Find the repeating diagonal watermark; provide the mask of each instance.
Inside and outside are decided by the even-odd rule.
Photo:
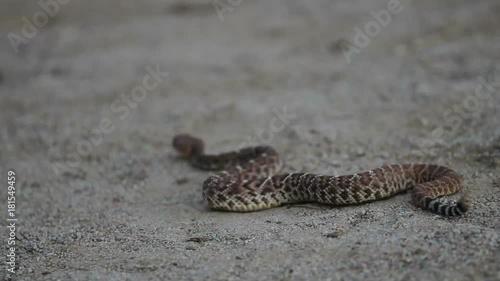
[[[450,136],[454,135],[463,124],[465,118],[478,111],[486,105],[491,99],[495,97],[496,88],[500,88],[500,80],[496,80],[495,75],[491,74],[487,77],[479,76],[477,79],[478,83],[477,83],[473,94],[469,95],[460,103],[453,104],[451,108],[443,112],[442,116],[444,120],[445,126],[441,126],[434,129],[431,133],[430,138],[423,140],[420,144],[419,148],[423,151],[437,144],[444,142],[446,135]],[[450,127],[452,131],[447,132],[444,127]]]
[[[402,12],[403,6],[399,0],[389,0],[387,4],[386,9],[382,9],[378,11],[372,10],[371,9],[370,14],[373,18],[373,20],[369,21],[361,29],[357,24],[354,28],[355,33],[352,40],[353,44],[344,41],[340,41],[339,45],[347,62],[351,63],[354,55],[359,55],[365,47],[366,48],[371,43],[373,38],[379,35],[382,29],[388,26],[391,22],[394,15],[397,15]]]
[[[274,116],[270,120],[267,127],[262,129],[256,129],[254,134],[250,134],[246,136],[242,142],[238,145],[237,150],[241,150],[245,148],[260,146],[265,145],[270,145],[273,141],[276,135],[284,130],[288,126],[289,126],[294,119],[297,118],[297,115],[289,111],[285,105],[281,111],[275,108],[272,111]],[[239,160],[235,160],[232,162],[227,164],[227,167],[230,167],[239,164]]]
[[[115,130],[115,125],[113,121],[110,117],[105,117],[100,120],[98,127],[93,129],[82,139],[78,141],[74,150],[66,154],[64,162],[56,162],[52,163],[52,167],[55,174],[59,177],[67,172],[74,173],[76,168],[81,165],[81,158],[89,156],[94,148],[102,143],[105,135],[109,134]],[[156,70],[150,66],[146,66],[147,74],[142,79],[141,84],[131,89],[130,94],[122,94],[120,97],[113,101],[110,107],[111,112],[121,121],[125,120],[129,115],[131,109],[135,109],[139,103],[145,100],[149,92],[153,90],[159,86],[169,74],[160,70],[159,65],[156,65]]]
[[[459,131],[459,128],[465,124],[465,119],[478,112],[494,99],[500,97],[498,94],[500,87],[500,80],[492,74],[485,76],[479,76],[473,92],[460,102],[452,104],[442,115],[444,121],[442,125],[436,128],[430,133],[430,137],[426,139],[421,139],[418,143],[418,149],[423,152],[438,144],[443,144],[447,138],[454,138]],[[327,153],[323,155],[311,155],[311,157],[305,157],[300,153],[301,149],[297,147],[286,157],[288,164],[293,171],[303,171],[306,166],[308,171],[314,171],[323,161],[333,167],[326,170],[328,174],[333,174],[343,164],[334,160],[327,160],[331,158]],[[303,143],[306,149],[314,148],[324,143],[325,139],[317,139],[318,135],[312,134],[308,134],[301,126],[294,129],[300,141],[299,147]],[[299,154],[300,156],[300,162],[296,161]]]
[[[291,121],[297,117],[297,115],[289,111],[285,105],[281,111],[275,108],[272,111],[274,115],[269,122],[268,127],[261,129],[256,129],[255,134],[247,135],[244,140],[239,144],[238,149],[241,149],[245,147],[270,144],[274,139],[275,135],[276,134],[284,130],[291,122]]]
[[[31,19],[27,17],[22,17],[21,20],[23,23],[20,32],[10,32],[6,35],[15,53],[19,53],[19,46],[22,44],[26,44],[39,33],[39,29],[43,28],[49,23],[50,19],[56,16],[60,12],[61,5],[65,5],[71,0],[39,0],[38,3],[40,10],[36,11],[31,17]]]
[[[237,6],[242,5],[240,4],[244,1],[242,0],[214,0],[212,3],[215,10],[221,22],[222,21],[224,20],[224,14],[227,12],[233,12]]]

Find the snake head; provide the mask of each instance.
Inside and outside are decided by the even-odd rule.
[[[181,134],[174,137],[173,140],[172,144],[175,149],[180,153],[185,156],[189,157],[202,155],[204,151],[204,144],[202,140],[187,134]]]

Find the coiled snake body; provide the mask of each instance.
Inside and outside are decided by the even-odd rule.
[[[411,197],[414,204],[445,216],[459,216],[468,210],[469,202],[465,195],[454,205],[446,204],[439,201],[438,197],[455,193],[460,190],[460,179],[456,172],[449,168],[442,166],[426,164],[415,164],[385,165],[366,172],[350,175],[339,176],[321,175],[305,173],[292,173],[276,175],[282,167],[282,163],[277,152],[270,146],[260,146],[245,148],[239,151],[225,153],[217,155],[210,155],[204,154],[204,145],[203,140],[185,134],[174,137],[173,147],[182,154],[188,157],[193,166],[207,170],[222,170],[217,173],[208,177],[203,184],[203,198],[211,208],[220,210],[244,212],[261,210],[279,206],[284,204],[304,202],[315,202],[334,205],[356,204],[380,200],[412,188]]]

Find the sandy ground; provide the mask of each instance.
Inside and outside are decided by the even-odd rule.
[[[403,1],[384,28],[369,27],[377,12],[388,9],[388,1],[222,1],[218,14],[211,1],[69,1],[30,38],[18,44],[18,54],[9,41],[8,32],[22,34],[23,16],[32,21],[34,14],[42,9],[34,1],[4,0],[0,12],[0,159],[4,187],[9,169],[16,172],[16,273],[12,275],[2,268],[0,280],[9,277],[20,280],[499,280],[500,135],[500,6],[498,1]],[[458,170],[473,203],[469,213],[459,218],[444,218],[411,205],[409,193],[366,205],[339,207],[304,204],[251,213],[230,213],[210,211],[201,199],[201,185],[208,173],[196,170],[177,156],[170,143],[177,133],[190,133],[205,138],[208,152],[221,152],[257,143],[273,145],[287,162],[285,170],[335,174],[354,173],[388,163],[421,162],[443,164]],[[355,45],[357,28],[362,29],[372,28],[367,46]],[[6,226],[6,188],[3,188],[0,205]],[[8,230],[2,231],[2,242],[6,260]]]

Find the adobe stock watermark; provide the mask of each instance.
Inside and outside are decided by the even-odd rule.
[[[463,125],[463,120],[469,115],[480,110],[488,101],[494,97],[495,88],[500,88],[500,80],[496,80],[492,73],[487,79],[481,76],[477,78],[478,82],[472,95],[467,96],[461,103],[454,104],[452,108],[443,112],[443,118],[446,126],[451,128],[452,132],[446,132],[442,126],[435,129],[431,132],[431,138],[424,140],[421,144],[420,149],[423,150],[438,143],[442,143],[446,134],[451,135],[457,132],[459,128]]]
[[[356,25],[354,28],[355,34],[352,41],[354,45],[344,41],[340,42],[340,47],[347,62],[351,63],[353,55],[358,55],[363,51],[361,50],[365,48],[371,43],[373,38],[379,35],[383,27],[387,27],[392,20],[393,15],[397,15],[404,9],[399,0],[390,0],[387,4],[387,8],[377,11],[371,10],[370,13],[374,20],[369,21],[365,24],[363,29],[362,29]]]
[[[105,135],[109,134],[115,130],[115,125],[110,117],[105,117],[100,120],[98,127],[93,129],[89,132],[84,133],[84,138],[78,141],[74,150],[66,154],[64,162],[56,162],[52,163],[52,167],[55,174],[59,177],[67,172],[74,173],[76,168],[81,165],[81,158],[89,156],[94,148],[101,144]],[[142,79],[142,83],[131,89],[130,94],[121,94],[120,98],[115,99],[110,106],[110,111],[121,121],[125,120],[129,115],[131,109],[135,109],[139,103],[145,100],[148,95],[148,92],[153,90],[159,86],[169,74],[160,70],[159,65],[156,65],[156,70],[150,66],[146,66],[147,74]]]
[[[221,22],[222,21],[224,20],[224,13],[229,12],[233,12],[237,6],[238,6],[244,1],[242,0],[214,0],[212,3],[215,10]]]
[[[284,106],[282,111],[275,109],[272,110],[274,115],[269,122],[268,128],[260,129],[255,130],[255,134],[247,136],[243,142],[238,146],[238,150],[245,147],[256,146],[264,144],[270,144],[273,140],[276,134],[282,131],[289,125],[291,121],[297,117],[295,114],[288,112],[287,108],[288,107]]]
[[[60,10],[60,5],[65,5],[71,0],[39,0],[38,5],[41,9],[37,11],[32,15],[30,20],[28,17],[22,17],[21,19],[23,23],[20,33],[12,32],[7,33],[7,37],[15,53],[19,53],[19,46],[22,44],[27,44],[29,40],[35,37],[38,33],[40,28],[45,27],[49,22],[50,18],[53,18]]]

